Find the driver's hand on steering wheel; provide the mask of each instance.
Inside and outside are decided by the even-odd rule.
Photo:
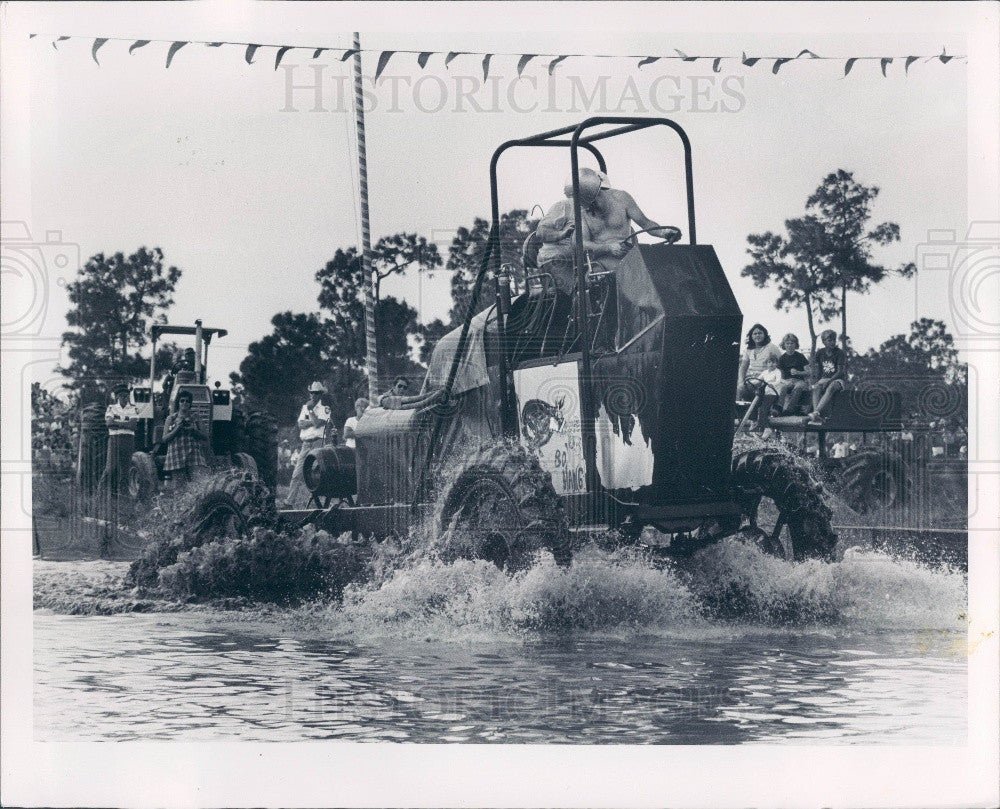
[[[672,244],[678,241],[682,236],[681,230],[673,226],[662,226],[655,235],[657,235],[669,244]]]

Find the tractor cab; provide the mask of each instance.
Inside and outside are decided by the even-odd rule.
[[[208,348],[214,337],[224,337],[227,333],[226,329],[204,327],[199,319],[194,326],[179,326],[164,324],[154,324],[151,329],[151,351],[149,385],[132,388],[129,398],[139,413],[139,426],[137,432],[137,448],[160,456],[166,451],[161,442],[164,421],[169,412],[176,408],[177,397],[183,389],[192,395],[192,419],[199,430],[210,439],[209,444],[213,451],[226,449],[220,443],[228,445],[227,426],[232,420],[231,391],[222,389],[218,381],[212,390],[206,382]],[[169,370],[158,392],[155,387],[157,341],[164,336],[194,336],[194,346],[185,348],[179,368]]]

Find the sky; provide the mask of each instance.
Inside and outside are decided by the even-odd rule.
[[[804,214],[805,200],[827,173],[843,168],[881,189],[871,222],[898,222],[902,241],[875,253],[890,268],[911,260],[930,230],[951,230],[961,240],[967,225],[967,67],[963,60],[918,62],[905,75],[900,55],[964,52],[964,38],[926,19],[906,34],[874,27],[845,36],[816,28],[765,34],[671,30],[671,16],[643,5],[572,22],[540,5],[512,14],[420,14],[420,22],[361,20],[369,107],[366,118],[372,239],[406,229],[426,236],[445,254],[455,228],[489,214],[488,166],[493,149],[504,140],[578,122],[589,114],[666,115],[684,126],[692,141],[699,242],[714,245],[748,325],[758,320],[776,334],[794,331],[807,343],[805,312],[776,312],[774,289],[759,289],[742,277],[748,233],[783,229],[784,220]],[[30,69],[27,210],[5,210],[4,220],[24,220],[37,242],[53,230],[83,261],[92,254],[156,246],[183,272],[169,321],[225,327],[230,335],[211,347],[210,374],[225,381],[276,312],[317,310],[315,273],[334,253],[359,241],[353,120],[348,91],[349,67],[334,53],[289,52],[275,71],[275,48],[261,48],[248,65],[242,47],[189,44],[164,68],[167,42],[153,42],[129,55],[129,42],[109,40],[92,59],[92,37],[216,40],[349,47],[353,20],[339,7],[254,5],[253,9],[209,3],[184,8],[94,7],[84,16],[66,7],[34,7],[28,24],[39,35],[22,46]],[[630,191],[650,218],[686,229],[681,149],[666,130],[613,141],[605,150],[613,183]],[[848,297],[848,327],[856,349],[874,347],[921,315],[951,321],[947,274],[926,272],[911,280],[890,278],[866,296]],[[805,47],[822,56],[888,55],[897,57],[883,78],[876,62],[861,62],[845,77],[843,61],[799,59],[772,73],[770,60],[749,68],[726,58],[714,73],[710,61],[664,61],[638,69],[636,59],[569,57],[549,77],[544,57],[532,61],[517,82],[517,53],[669,54],[675,47],[686,54],[793,56]],[[500,169],[501,208],[548,206],[560,197],[570,158],[560,149],[506,155]],[[447,272],[387,281],[382,290],[411,302],[425,321],[446,315],[450,303]],[[439,54],[421,71],[413,54],[396,53],[377,87],[372,79],[382,49],[492,52],[491,81],[483,85],[481,55],[458,56],[446,70]],[[67,271],[49,267],[48,303],[41,332],[54,341],[65,327]],[[34,368],[43,381],[52,380],[52,358]],[[321,111],[315,111],[317,76],[322,84]],[[53,44],[56,36],[91,36]]]

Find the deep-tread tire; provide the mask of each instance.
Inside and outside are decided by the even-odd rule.
[[[253,526],[273,524],[276,518],[272,495],[256,476],[246,470],[233,469],[213,476],[204,482],[184,520],[184,531],[187,536],[185,544],[193,547],[215,539],[242,535]]]
[[[127,479],[127,488],[129,497],[135,502],[142,503],[149,501],[156,494],[158,487],[158,478],[156,466],[152,456],[145,452],[135,451],[131,456]]]
[[[878,448],[869,448],[852,455],[847,461],[838,475],[840,487],[847,503],[860,514],[881,507],[890,508],[906,501],[909,493],[909,482],[905,463],[902,457],[894,451]]]
[[[558,564],[567,566],[572,558],[570,536],[562,503],[553,487],[550,474],[542,470],[537,458],[523,447],[515,444],[501,444],[482,449],[467,460],[446,489],[440,519],[441,532],[447,536],[466,531],[466,526],[475,522],[476,495],[485,488],[498,498],[504,499],[507,514],[512,518],[501,525],[492,523],[482,534],[489,534],[487,542],[478,535],[474,536],[467,555],[492,561],[499,567],[515,570],[528,567],[535,552],[544,549],[550,550]]]
[[[773,501],[779,515],[787,527],[791,550],[791,557],[798,560],[811,557],[832,558],[838,539],[831,526],[832,512],[823,499],[821,486],[814,481],[807,468],[794,458],[781,452],[756,449],[735,455],[732,465],[732,482],[745,517],[755,524],[761,499],[766,497]],[[765,539],[764,547],[766,551],[788,558],[788,550],[779,543]]]
[[[256,462],[258,475],[261,481],[274,492],[277,484],[278,458],[278,428],[275,419],[268,413],[261,411],[251,413],[247,418],[245,430],[245,445],[246,451]]]

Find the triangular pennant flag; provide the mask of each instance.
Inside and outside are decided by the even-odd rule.
[[[551,61],[548,67],[548,74],[551,76],[557,64],[569,57],[566,55],[560,55]]]
[[[138,40],[133,43],[129,48],[129,53],[130,55],[136,50],[149,44],[151,40]]]
[[[325,50],[328,50],[325,48],[319,48],[315,49],[311,58],[314,59],[318,58]]]
[[[846,77],[850,72],[856,62],[859,58],[851,58],[846,61],[845,65],[844,76]]]
[[[488,78],[488,74],[490,62],[493,54],[485,54],[482,64],[484,79],[484,83]]]
[[[906,60],[904,68],[906,73],[908,74],[908,70],[913,62],[917,61],[918,57],[916,56],[909,56]]]
[[[746,66],[752,67],[759,61],[759,57],[748,58],[743,51],[742,58],[742,64]]]
[[[659,60],[661,57],[645,57],[638,63],[637,67],[641,68],[646,65],[651,64]]]
[[[696,61],[699,57],[695,56],[693,57],[687,55],[679,49],[674,48],[677,54],[681,57],[683,61],[692,62]]]
[[[517,71],[519,79],[520,78],[524,68],[531,60],[537,56],[536,54],[526,54],[522,55],[518,62],[517,67]]]
[[[168,70],[174,57],[177,52],[189,42],[185,41],[175,41],[169,47],[166,61],[166,67]]]
[[[358,49],[348,49],[350,50],[345,50],[340,59],[342,62],[346,62],[350,58],[360,52]],[[327,50],[325,49],[319,49],[322,50]]]
[[[433,52],[421,52],[418,56],[417,61],[420,68],[424,69],[429,59],[433,54]]]
[[[814,59],[821,58],[811,51],[807,49],[802,49],[796,57],[796,59],[800,58],[804,55],[808,55],[810,58]]]
[[[206,44],[207,47],[217,48],[221,47],[225,44],[228,44],[224,42],[211,42]]]
[[[887,65],[893,62],[893,58],[889,57],[883,57],[881,60],[881,70],[883,77],[886,77],[886,71]]]
[[[375,74],[375,80],[377,81],[385,68],[396,51],[383,51],[380,55]]]
[[[93,45],[92,50],[92,57],[95,62],[99,67],[99,62],[97,58],[97,51],[109,40],[106,38],[96,38]]]
[[[712,67],[714,72],[719,72],[721,64],[722,57],[718,57],[714,59]]]
[[[248,44],[245,54],[245,60],[248,64],[252,64],[254,56],[256,52],[261,46],[258,44]]]
[[[772,73],[776,75],[779,71],[782,65],[792,60],[789,58],[780,58],[775,60],[775,62],[772,68]]]
[[[449,52],[445,59],[445,66],[447,69],[453,59],[454,60],[458,55],[461,55],[465,52]]]
[[[947,49],[943,48],[942,53],[939,57],[940,61],[945,64],[949,61],[954,57],[946,54],[946,50]]]
[[[57,47],[57,43],[63,41],[71,39],[69,36],[61,36],[52,42],[52,44],[54,49],[58,49]]]
[[[287,52],[292,49],[292,46],[282,46],[277,50],[276,57],[274,67],[275,71],[278,68],[282,59]]]
[[[35,38],[38,35],[33,33],[31,34],[29,34],[29,39]]]

